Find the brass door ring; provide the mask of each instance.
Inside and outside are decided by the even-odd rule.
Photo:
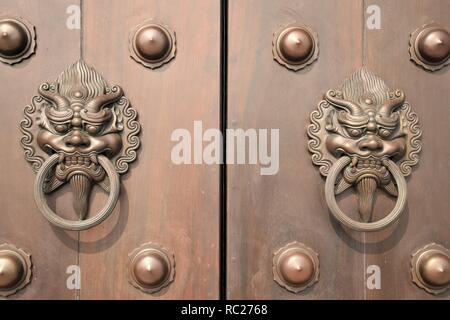
[[[79,231],[91,228],[97,225],[106,219],[112,212],[119,198],[120,186],[119,176],[112,162],[107,157],[100,155],[98,157],[99,163],[108,175],[110,182],[110,191],[107,203],[103,209],[95,216],[85,220],[75,221],[64,219],[57,215],[48,205],[45,200],[44,185],[46,178],[52,167],[54,167],[58,162],[59,154],[54,154],[46,160],[37,174],[34,186],[34,192],[36,204],[41,212],[48,221],[54,225],[67,230]]]
[[[325,185],[325,196],[328,207],[335,218],[344,225],[354,230],[365,232],[377,231],[385,228],[397,220],[404,209],[407,197],[407,187],[405,179],[398,167],[392,160],[386,159],[386,167],[395,179],[398,191],[398,195],[395,207],[387,216],[377,221],[368,223],[366,222],[358,222],[348,217],[338,206],[335,196],[335,183],[340,172],[351,162],[351,158],[347,156],[343,156],[337,160],[331,168],[327,177]]]

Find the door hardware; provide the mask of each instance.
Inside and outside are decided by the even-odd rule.
[[[275,282],[289,291],[296,293],[303,291],[318,281],[319,275],[319,261],[318,254],[313,250],[302,243],[298,242],[292,242],[274,252],[272,268]]]
[[[107,86],[106,81],[93,69],[80,60],[61,74],[55,82],[41,84],[38,90],[40,95],[33,97],[31,105],[25,107],[24,116],[20,124],[22,134],[21,143],[27,160],[37,174],[34,187],[34,193],[37,206],[47,220],[58,227],[69,230],[83,230],[91,228],[105,220],[112,212],[119,197],[120,185],[119,175],[128,172],[129,164],[137,158],[136,150],[140,143],[139,137],[140,125],[137,120],[137,111],[130,106],[128,99],[123,95],[122,87],[116,86]],[[67,220],[57,215],[47,204],[45,195],[55,191],[66,183],[70,184],[73,197],[73,207],[80,221]],[[109,192],[107,203],[97,215],[87,219],[90,194],[94,184],[98,184],[104,191]]]
[[[436,295],[444,292],[450,288],[450,251],[441,245],[435,243],[431,243],[421,248],[412,254],[411,265],[411,270],[412,280],[418,287],[423,289],[428,292]]]
[[[31,256],[21,249],[16,247],[13,245],[4,243],[0,245],[0,296],[5,297],[13,294],[22,289],[31,282],[32,268]]]
[[[410,59],[420,66],[429,71],[437,71],[450,63],[450,32],[435,22],[430,22],[415,30],[410,36],[410,47],[409,49]]]
[[[129,282],[135,287],[147,293],[154,293],[169,285],[174,280],[175,274],[175,264],[174,255],[169,253],[165,248],[157,244],[151,243],[146,243],[132,251],[129,255],[128,266],[128,274]]]
[[[130,32],[129,45],[130,56],[137,62],[151,69],[156,69],[174,58],[176,53],[176,39],[175,32],[165,25],[161,23],[150,20],[147,20],[137,26]]]
[[[272,45],[273,57],[278,63],[294,71],[300,70],[313,63],[318,57],[319,51],[317,34],[309,26],[298,24],[291,24],[286,27],[274,33]]]
[[[411,174],[412,167],[418,163],[418,155],[421,150],[421,130],[418,124],[418,118],[405,99],[404,93],[400,90],[391,91],[381,79],[363,67],[357,71],[337,89],[327,91],[323,99],[309,117],[311,122],[307,130],[309,138],[308,147],[312,155],[312,162],[319,167],[319,172],[326,177],[325,194],[327,205],[334,217],[345,226],[358,231],[375,231],[383,229],[397,220],[404,209],[407,197],[407,189],[405,177]],[[356,188],[358,199],[358,209],[361,222],[351,219],[338,207],[335,196],[343,192],[352,186]],[[381,220],[371,222],[375,197],[378,187],[392,196],[397,196],[397,201],[393,210]]]
[[[29,22],[23,18],[7,16],[2,16],[0,19],[0,61],[11,65],[20,62],[29,57],[35,52],[36,44],[36,38],[35,27]]]

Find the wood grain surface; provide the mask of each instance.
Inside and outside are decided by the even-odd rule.
[[[409,61],[408,45],[410,33],[428,21],[433,20],[447,27],[450,4],[446,1],[262,1],[236,1],[230,0],[229,48],[229,99],[228,114],[230,127],[257,128],[280,128],[280,172],[274,176],[259,176],[259,168],[255,166],[228,166],[228,297],[232,299],[309,299],[313,298],[356,299],[449,299],[448,293],[435,297],[416,287],[411,281],[410,264],[411,253],[428,243],[437,242],[449,247],[450,239],[448,214],[450,183],[448,134],[445,134],[450,115],[448,111],[449,68],[431,74]],[[399,88],[405,91],[407,99],[419,116],[423,134],[423,150],[420,162],[408,180],[408,205],[399,222],[381,232],[356,234],[339,226],[329,215],[323,196],[323,181],[312,164],[306,146],[306,127],[309,122],[309,115],[326,90],[337,86],[362,64],[381,76],[392,89]],[[312,289],[296,295],[283,290],[272,280],[271,255],[274,250],[293,240],[302,241],[320,254],[320,280]],[[290,72],[271,60],[271,34],[291,21],[307,24],[319,33],[320,59],[310,67],[297,73]],[[373,3],[381,8],[381,30],[366,30],[366,8]],[[393,208],[395,200],[379,192],[373,217],[378,220]],[[380,266],[381,273],[381,289],[366,288],[367,268],[372,265]],[[354,195],[339,199],[341,208],[351,216],[356,217]]]
[[[175,165],[170,158],[172,147],[176,144],[170,139],[173,129],[185,128],[192,132],[195,119],[202,121],[204,130],[208,128],[219,128],[220,103],[219,99],[220,59],[220,1],[199,0],[189,1],[159,1],[83,0],[83,58],[107,79],[108,83],[121,85],[134,108],[138,111],[142,127],[141,144],[137,160],[126,175],[122,176],[122,188],[119,202],[113,215],[97,228],[80,233],[80,264],[82,271],[81,299],[218,299],[219,288],[219,165]],[[160,292],[152,295],[141,292],[129,284],[127,278],[127,257],[129,252],[145,242],[156,242],[175,255],[176,270],[175,281]],[[130,58],[128,48],[129,31],[147,18],[162,22],[175,31],[177,39],[177,55],[170,63],[156,70],[145,68]],[[93,211],[104,203],[105,194],[98,192],[98,200],[93,205]]]
[[[426,71],[409,60],[409,35],[419,27],[432,20],[443,25],[449,30],[450,2],[443,0],[405,0],[395,1],[382,0],[378,1],[367,1],[367,5],[376,4],[381,8],[381,21],[382,25],[380,30],[367,31],[365,48],[366,64],[374,72],[382,77],[391,88],[400,88],[405,92],[407,100],[418,115],[423,134],[422,141],[423,148],[418,165],[407,180],[408,191],[407,208],[398,224],[388,230],[366,235],[366,265],[375,264],[381,266],[381,290],[367,290],[367,299],[450,299],[449,292],[436,297],[415,286],[411,281],[410,266],[411,254],[428,243],[436,242],[450,248],[450,161],[450,146],[447,128],[450,121],[449,103],[450,97],[450,71],[448,67],[436,72]]]
[[[77,236],[74,232],[70,237],[63,231],[52,227],[38,210],[34,201],[33,186],[35,175],[32,169],[25,159],[24,154],[19,142],[20,138],[19,123],[22,118],[24,107],[31,103],[32,97],[38,94],[37,90],[40,84],[47,81],[54,81],[61,72],[80,57],[80,31],[66,28],[67,6],[80,4],[78,0],[51,0],[41,1],[25,0],[21,1],[0,0],[0,14],[23,17],[36,27],[37,42],[36,53],[27,60],[12,66],[0,62],[0,94],[2,98],[2,113],[0,129],[0,148],[3,152],[0,161],[1,178],[0,183],[0,207],[2,208],[0,230],[0,243],[11,243],[32,255],[33,275],[31,284],[23,290],[8,299],[74,299],[78,292],[66,288],[66,270],[69,265],[76,265],[78,261],[77,250]],[[59,211],[70,203],[62,201],[55,204],[55,209]],[[62,237],[68,241],[61,241]]]
[[[347,233],[330,217],[324,198],[324,180],[312,162],[307,146],[306,128],[309,123],[309,115],[316,107],[326,90],[336,87],[357,68],[362,65],[362,1],[245,1],[231,0],[229,4],[228,101],[228,123],[230,128],[274,128],[280,130],[280,170],[275,176],[261,176],[257,165],[228,165],[228,264],[227,281],[228,299],[364,299],[364,259],[362,235],[357,233]],[[303,293],[292,294],[274,282],[272,271],[272,254],[279,248],[293,241],[302,242],[319,253],[320,265],[320,282]],[[272,57],[272,37],[274,32],[293,22],[299,22],[309,26],[319,34],[319,60],[304,70],[293,72],[279,65]],[[349,208],[353,203],[346,203],[342,208]]]
[[[228,128],[280,129],[280,165],[278,174],[262,176],[259,165],[227,165],[227,299],[450,299],[450,292],[436,297],[416,287],[410,280],[410,253],[433,241],[450,248],[450,148],[447,126],[450,121],[449,102],[450,67],[429,73],[409,60],[409,34],[425,23],[433,20],[449,29],[450,1],[443,0],[228,0]],[[220,0],[44,0],[0,0],[0,14],[22,16],[36,26],[37,52],[27,60],[12,66],[0,62],[2,113],[0,129],[0,174],[1,209],[0,243],[11,243],[32,254],[33,276],[30,286],[7,299],[219,299],[219,269],[220,186],[218,165],[176,165],[171,161],[172,131],[183,127],[193,133],[194,120],[202,120],[203,130],[220,126]],[[25,105],[29,104],[41,83],[52,80],[81,57],[111,84],[119,84],[138,113],[142,129],[138,159],[121,178],[121,195],[113,214],[99,226],[84,232],[67,232],[51,226],[38,210],[33,197],[34,172],[24,158],[18,129]],[[325,181],[312,161],[307,146],[309,117],[327,90],[337,87],[363,64],[384,79],[391,89],[402,89],[414,112],[418,114],[423,134],[420,162],[407,180],[408,192],[407,208],[398,222],[385,230],[373,233],[359,233],[344,228],[329,214],[324,195]],[[129,284],[127,274],[128,253],[145,242],[157,243],[175,255],[176,268],[175,282],[156,294],[145,294]],[[316,251],[320,260],[320,281],[304,292],[295,295],[282,288],[272,278],[272,253],[292,241],[302,242]],[[129,31],[148,18],[163,23],[176,32],[177,50],[175,59],[155,71],[147,68],[131,59],[128,48]],[[299,72],[290,71],[272,59],[272,40],[274,32],[293,22],[306,24],[319,34],[319,59]],[[75,219],[68,187],[48,196],[49,205],[63,217]],[[377,4],[381,10],[381,30],[366,30],[366,7]],[[79,5],[82,10],[82,30],[66,28],[68,5]],[[393,208],[395,200],[379,192],[373,217],[378,220]],[[81,290],[68,290],[66,268],[78,264],[81,269]],[[381,271],[381,289],[367,289],[367,267],[378,265]],[[108,197],[100,188],[94,188],[89,215],[97,214]],[[338,198],[340,207],[352,217],[356,217],[355,197],[348,194]]]

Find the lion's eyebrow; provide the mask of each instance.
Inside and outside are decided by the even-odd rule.
[[[109,109],[104,109],[100,112],[95,113],[85,112],[81,112],[80,115],[83,120],[89,122],[97,124],[101,124],[108,120],[112,117],[112,114]]]
[[[339,123],[349,126],[357,127],[366,125],[368,123],[369,119],[366,115],[359,117],[351,116],[353,117],[349,118],[348,114],[338,114],[337,117],[337,121],[338,119]]]
[[[379,124],[386,127],[392,128],[396,127],[399,121],[399,118],[397,114],[393,114],[388,117],[381,115],[377,116],[376,119],[377,124]]]
[[[53,108],[49,107],[51,108],[45,108],[45,115],[51,120],[55,122],[66,122],[71,120],[73,116],[73,112],[71,109],[65,110],[57,110]]]

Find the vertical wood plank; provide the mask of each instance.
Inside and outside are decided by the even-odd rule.
[[[436,298],[417,287],[411,282],[410,267],[411,252],[429,243],[436,242],[450,248],[450,218],[449,214],[450,202],[450,148],[447,129],[450,118],[448,101],[450,100],[450,68],[446,68],[432,73],[424,70],[409,60],[409,36],[415,29],[432,20],[449,28],[450,2],[443,0],[400,0],[396,1],[380,0],[368,0],[365,5],[375,4],[381,8],[381,30],[368,30],[366,38],[367,66],[374,72],[382,77],[390,87],[404,90],[407,100],[418,115],[423,134],[422,141],[423,148],[419,164],[407,180],[408,192],[407,208],[398,224],[385,231],[367,235],[367,265],[375,264],[381,266],[382,290],[367,290],[367,298],[374,299],[449,299],[448,293]]]
[[[258,165],[228,165],[228,298],[233,299],[364,299],[363,242],[362,235],[357,233],[347,234],[330,216],[324,198],[324,180],[312,162],[307,146],[306,128],[309,123],[309,114],[314,110],[326,91],[339,85],[356,69],[362,65],[362,1],[312,1],[306,0],[284,1],[229,0],[228,124],[230,128],[271,128],[280,129],[280,170],[275,176],[261,176]],[[303,293],[293,294],[278,286],[273,280],[272,267],[272,253],[286,244],[296,240],[304,243],[319,253],[320,265],[320,280],[315,286]],[[306,69],[298,72],[293,72],[279,65],[272,57],[272,34],[291,22],[298,22],[308,25],[318,33],[320,50],[318,61]]]
[[[134,108],[138,111],[142,127],[141,148],[138,153],[138,160],[122,179],[121,197],[115,211],[109,219],[95,229],[81,233],[80,264],[83,271],[81,299],[218,299],[219,287],[219,165],[174,165],[171,160],[171,150],[175,143],[170,140],[172,131],[178,128],[187,128],[192,134],[194,120],[202,120],[204,131],[208,128],[219,128],[220,104],[219,98],[220,16],[220,1],[198,0],[191,1],[173,0],[169,1],[149,0],[124,1],[84,0],[83,10],[84,24],[84,57],[87,63],[95,67],[109,83],[121,85]],[[175,282],[155,295],[146,294],[131,286],[127,280],[127,254],[144,242],[157,242],[175,255],[176,265]],[[162,22],[177,33],[177,54],[175,59],[168,64],[156,70],[147,69],[130,58],[128,50],[129,31],[144,20],[151,18]],[[93,204],[94,211],[104,203],[105,196],[99,192]]]
[[[0,229],[0,243],[8,242],[21,248],[31,254],[33,263],[33,275],[31,284],[17,294],[9,297],[9,299],[72,299],[76,297],[77,292],[66,288],[66,267],[77,264],[77,233],[67,233],[51,226],[38,210],[34,202],[33,189],[35,175],[24,157],[23,150],[19,143],[20,138],[19,123],[22,118],[24,107],[30,103],[33,96],[37,95],[37,89],[41,83],[54,80],[65,69],[79,58],[80,50],[80,33],[77,29],[71,30],[66,27],[66,20],[69,16],[66,12],[68,5],[79,5],[79,0],[47,0],[43,1],[23,0],[19,1],[9,0],[0,0],[0,10],[2,14],[22,17],[29,21],[36,27],[37,43],[36,53],[28,59],[12,66],[0,62],[0,94],[2,98],[2,113],[0,129],[0,149],[4,151],[0,161],[1,178],[0,183],[0,205],[2,209]],[[58,211],[62,208],[63,204],[57,202],[54,208]]]

